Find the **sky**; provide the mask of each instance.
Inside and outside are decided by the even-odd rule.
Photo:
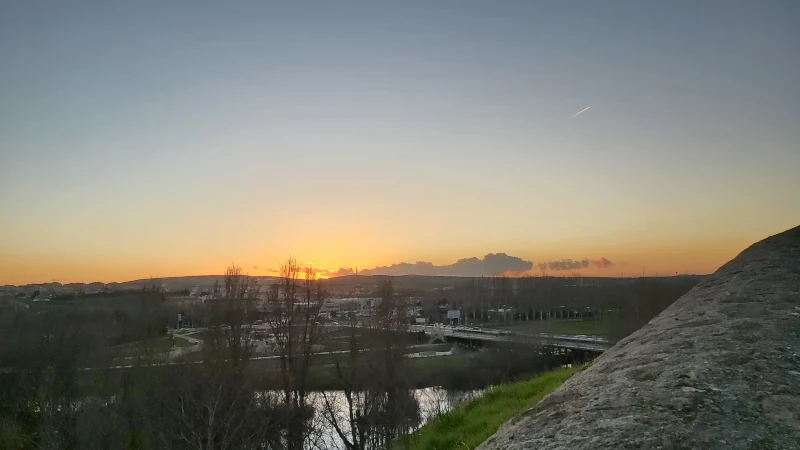
[[[579,271],[585,275],[709,273],[757,240],[800,224],[800,60],[798,56],[800,3],[792,1],[586,1],[220,2],[216,1],[56,2],[8,0],[0,8],[0,284],[112,281],[223,272],[228,263],[237,263],[254,275],[269,275],[288,255],[326,270],[424,262],[448,267],[463,259],[501,253],[533,263],[608,259],[610,266],[588,264]]]

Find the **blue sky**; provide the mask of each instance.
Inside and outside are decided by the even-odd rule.
[[[603,256],[635,268],[645,264],[665,272],[681,267],[710,272],[752,241],[800,223],[800,155],[798,135],[800,60],[796,56],[800,7],[796,2],[530,2],[169,2],[24,2],[0,5],[0,253],[0,282],[103,279],[219,272],[231,260],[248,266],[273,267],[289,253],[324,267],[382,265],[419,259],[447,265],[460,258],[501,251],[532,261]]]

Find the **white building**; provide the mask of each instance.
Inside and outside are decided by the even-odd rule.
[[[378,297],[371,297],[367,298],[334,298],[325,300],[321,308],[320,312],[324,314],[330,315],[333,313],[337,314],[341,313],[352,312],[363,315],[371,315],[375,313],[375,309],[380,303],[382,299]]]

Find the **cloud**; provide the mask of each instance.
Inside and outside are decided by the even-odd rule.
[[[258,266],[254,266],[256,265],[252,266],[252,267],[254,270],[258,270]]]
[[[588,268],[590,264],[599,269],[603,269],[612,265],[614,263],[602,256],[599,260],[592,260],[585,258],[579,260],[565,259],[553,261],[538,263],[537,267],[540,271],[544,271],[548,270],[557,271],[576,270]]]
[[[609,260],[604,257],[602,257],[598,260],[591,260],[592,265],[593,265],[598,268],[606,268],[614,264]]]
[[[403,262],[359,271],[359,275],[390,275],[394,276],[409,275],[444,276],[490,276],[504,274],[508,276],[516,276],[533,275],[539,272],[554,271],[574,271],[591,268],[598,269],[606,269],[614,264],[604,256],[597,259],[582,258],[578,260],[566,259],[541,262],[536,264],[530,261],[503,253],[490,253],[481,258],[475,257],[463,258],[450,265],[438,265],[425,261],[419,261],[412,263]],[[355,270],[351,268],[339,268],[335,270],[323,270],[322,273],[330,277],[345,276],[355,274]]]
[[[541,271],[547,269],[556,271],[571,270],[575,270],[589,267],[589,260],[585,258],[580,260],[565,259],[543,263],[539,263],[538,266]]]
[[[517,273],[527,271],[533,268],[533,263],[518,257],[508,255],[504,253],[490,253],[481,258],[474,257],[460,259],[453,264],[437,266],[430,262],[420,261],[413,263],[400,263],[389,266],[384,266],[363,270],[359,274],[368,275],[419,275],[442,276],[489,276],[509,272]]]
[[[351,275],[355,274],[355,269],[347,267],[341,267],[343,268],[338,268],[334,270],[318,269],[321,274],[330,277],[337,277]]]

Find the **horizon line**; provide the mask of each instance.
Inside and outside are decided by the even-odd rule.
[[[406,274],[396,275],[374,274],[368,275],[352,274],[322,278],[320,280],[330,280],[351,277],[417,277],[440,278],[507,278],[511,279],[526,278],[569,278],[600,279],[626,279],[649,278],[665,278],[685,276],[710,276],[712,273],[677,273],[666,275],[654,274],[630,276],[594,275],[589,276],[561,274],[527,275],[505,276],[501,274],[473,276],[469,275],[440,275]],[[100,284],[104,285],[117,284],[127,284],[143,282],[154,280],[165,280],[183,278],[224,277],[224,274],[206,274],[202,275],[190,275],[159,277],[142,278],[125,281],[118,281],[104,282],[100,281],[84,282],[60,282],[56,280],[47,282],[30,283],[17,285],[13,284],[5,284],[0,287],[15,287],[19,288],[30,286],[58,284],[63,286],[70,285],[81,285]],[[282,278],[277,275],[247,275],[254,278]]]

